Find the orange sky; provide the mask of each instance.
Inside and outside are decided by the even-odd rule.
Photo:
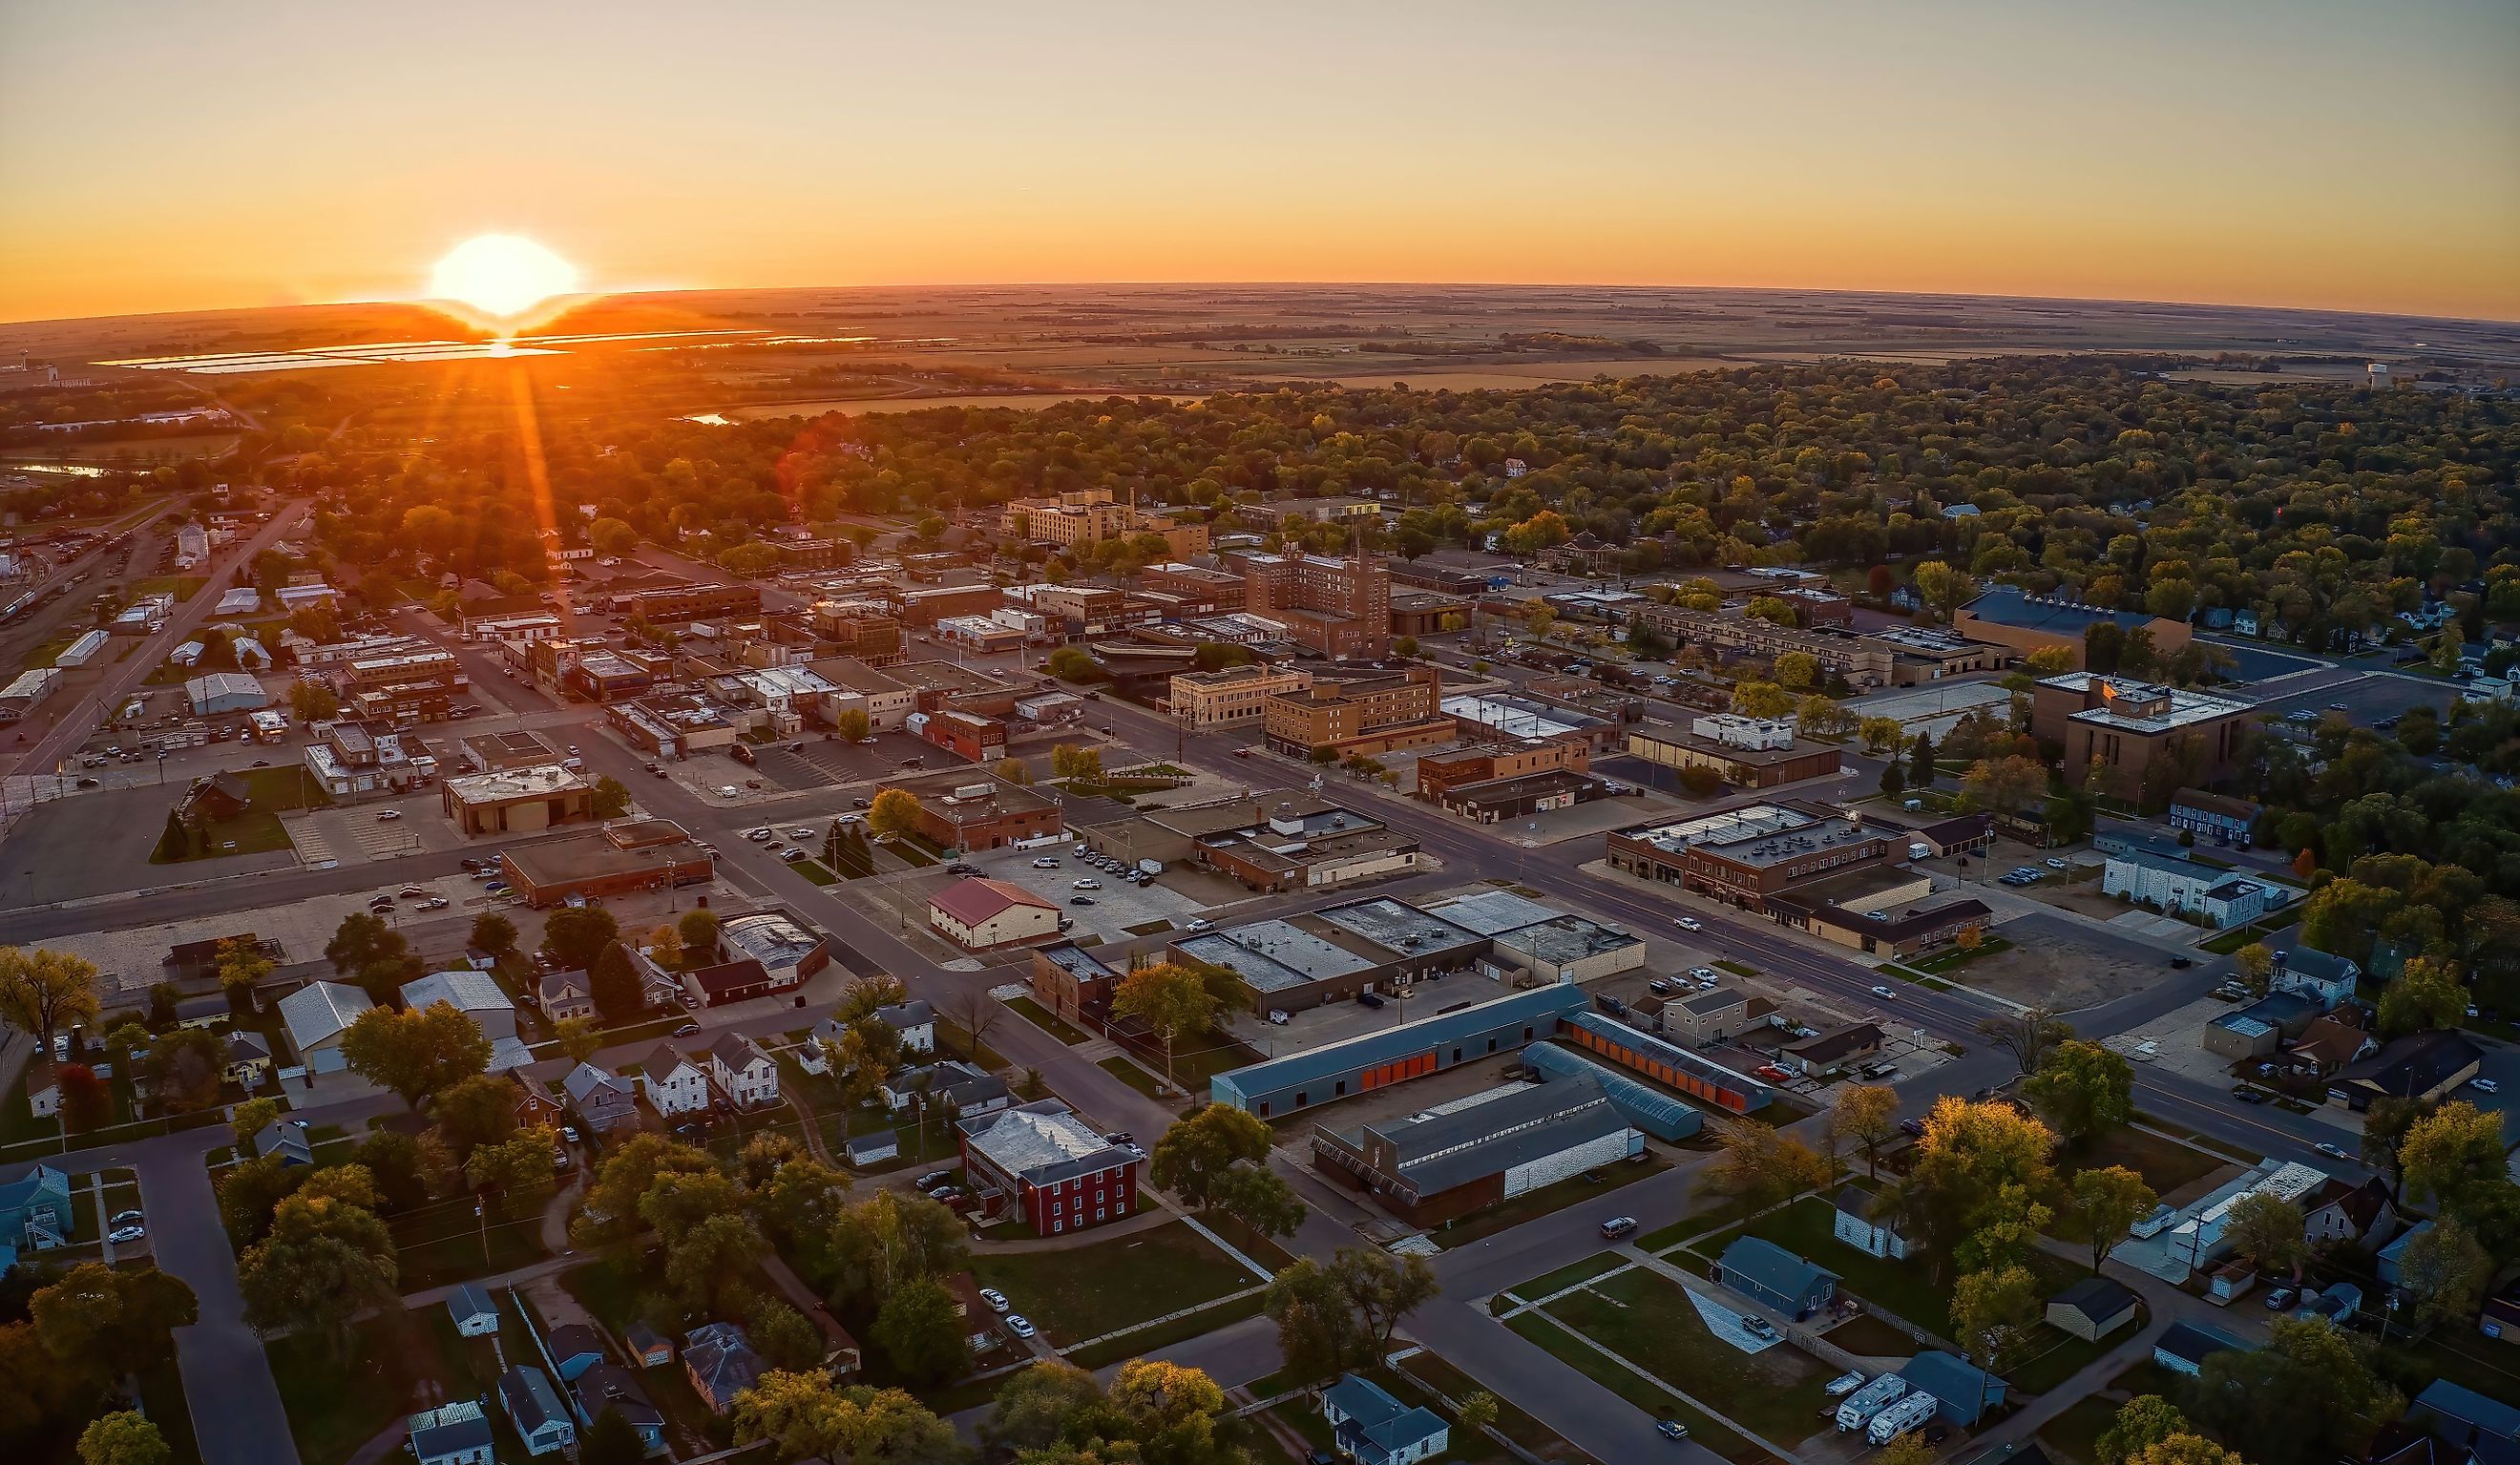
[[[1265,7],[963,5],[430,3],[428,7],[134,0],[111,6],[11,6],[0,19],[0,320],[410,295],[452,244],[486,230],[531,235],[577,262],[596,288],[1097,281],[1375,280],[1768,286],[2200,300],[2520,319],[2520,8],[2504,3],[2353,6],[2310,0],[2084,4],[1286,4]]]

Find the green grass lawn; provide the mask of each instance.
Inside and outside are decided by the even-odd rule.
[[[395,1420],[423,1406],[422,1384],[434,1382],[448,1398],[479,1398],[494,1388],[498,1369],[491,1338],[460,1339],[441,1309],[374,1317],[358,1326],[347,1360],[333,1360],[314,1339],[291,1335],[265,1345],[301,1458],[308,1465],[338,1465]],[[505,1340],[513,1355],[526,1345],[518,1321],[510,1317]]]
[[[2095,1443],[2098,1436],[2110,1427],[2121,1405],[2119,1401],[2093,1397],[2078,1400],[2040,1431],[2038,1441],[2052,1451],[2077,1465],[2094,1465],[2096,1458]]]
[[[1669,1392],[1617,1365],[1581,1342],[1569,1329],[1541,1313],[1527,1312],[1508,1320],[1508,1327],[1653,1418],[1677,1418],[1688,1428],[1690,1441],[1738,1465],[1769,1458],[1762,1447],[1719,1424]]]
[[[289,850],[292,843],[276,814],[254,808],[234,819],[210,821],[205,827],[205,837],[197,852],[175,861],[167,860],[154,847],[149,858],[151,864],[189,863],[240,855]]]
[[[1591,1458],[1540,1423],[1511,1400],[1499,1398],[1497,1427],[1520,1447],[1545,1460],[1575,1465]],[[1458,1400],[1472,1393],[1491,1392],[1436,1354],[1422,1351],[1404,1360],[1398,1367],[1425,1385]]]
[[[141,1409],[157,1427],[167,1444],[172,1465],[192,1465],[200,1459],[198,1444],[177,1363],[171,1358],[138,1376],[137,1381]]]
[[[1662,1380],[1709,1401],[1748,1430],[1788,1448],[1819,1428],[1823,1386],[1834,1372],[1791,1346],[1777,1346],[1755,1354],[1745,1354],[1709,1332],[1679,1284],[1640,1268],[1612,1276],[1548,1306],[1547,1312]]]
[[[1907,964],[1916,970],[1930,974],[1948,972],[1974,961],[2011,949],[2011,942],[2002,937],[1988,937],[1973,949],[1955,947],[1928,957],[1910,959]]]
[[[1161,1098],[1158,1080],[1128,1058],[1116,1055],[1097,1061],[1099,1066],[1149,1098]]]
[[[329,807],[334,803],[330,795],[307,776],[302,764],[249,770],[244,776],[251,791],[250,796],[256,808],[272,811]]]
[[[1256,1283],[1248,1273],[1185,1224],[1176,1222],[1075,1250],[974,1256],[972,1269],[979,1282],[1005,1292],[1015,1309],[1039,1325],[1056,1345],[1079,1342],[1215,1299]]]
[[[2218,1156],[2201,1152],[2167,1136],[2123,1126],[2075,1150],[2068,1162],[2077,1170],[2122,1166],[2137,1171],[2158,1195],[2167,1196],[2221,1171],[2229,1163]]]
[[[1644,1163],[1613,1162],[1590,1173],[1601,1176],[1598,1182],[1580,1175],[1534,1190],[1444,1224],[1432,1237],[1440,1247],[1451,1250],[1545,1215],[1600,1199],[1621,1188],[1669,1168],[1669,1162],[1648,1150]]]
[[[1076,1350],[1066,1354],[1067,1361],[1082,1367],[1097,1369],[1143,1355],[1210,1332],[1260,1313],[1263,1297],[1255,1294],[1228,1301],[1167,1323],[1146,1328],[1094,1347]]]
[[[1852,1353],[1868,1356],[1901,1355],[1912,1354],[1921,1347],[1912,1338],[1872,1314],[1860,1312],[1829,1330],[1825,1336],[1829,1342]]]
[[[794,871],[815,885],[828,886],[836,883],[840,876],[818,860],[808,859],[804,861],[793,863],[790,866]]]
[[[1688,1217],[1641,1237],[1636,1243],[1641,1250],[1660,1254],[1683,1242],[1738,1224],[1744,1218],[1746,1212],[1738,1202],[1727,1198],[1704,1212]]]
[[[1031,1023],[1058,1038],[1062,1043],[1072,1046],[1089,1041],[1089,1035],[1061,1019],[1028,997],[1018,997],[1008,1001],[1007,1005]]]
[[[540,1241],[539,1208],[514,1220],[491,1214],[485,1226],[474,1217],[469,1200],[461,1203],[439,1203],[388,1221],[398,1249],[399,1289],[407,1293],[502,1272],[542,1260],[547,1254]]]
[[[1716,968],[1741,977],[1755,977],[1760,974],[1759,969],[1731,959],[1718,959],[1710,963]]]
[[[1519,1284],[1510,1289],[1517,1296],[1529,1301],[1538,1299],[1606,1272],[1626,1264],[1627,1260],[1613,1253],[1604,1252],[1558,1268]]]
[[[127,588],[130,595],[135,598],[149,594],[171,593],[179,603],[188,600],[207,582],[205,577],[169,575],[149,577],[130,582]]]
[[[2039,1394],[2053,1390],[2143,1326],[2148,1310],[2139,1304],[2135,1321],[2096,1342],[2082,1339],[2044,1324],[2034,1332],[2035,1346],[2045,1351],[2031,1354],[2017,1349],[2002,1373],[2016,1392]]]

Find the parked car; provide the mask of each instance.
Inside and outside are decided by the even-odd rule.
[[[2271,1310],[2280,1310],[2288,1307],[2293,1301],[2296,1295],[2293,1289],[2288,1287],[2279,1287],[2271,1291],[2267,1296],[2265,1305]]]
[[[1648,992],[1656,996],[1667,996],[1677,990],[1674,983],[1665,978],[1654,978],[1647,983]]]
[[[1207,931],[1213,929],[1213,923],[1207,919],[1203,917],[1192,919],[1185,929],[1194,933]]]
[[[1072,882],[1072,888],[1076,890],[1098,890],[1102,888],[1100,880],[1088,877],[1078,879]]]
[[[687,1038],[698,1036],[700,1029],[697,1023],[691,1022],[685,1022],[674,1029],[671,1036],[678,1038]]]
[[[376,817],[379,821],[391,821],[400,820],[403,816],[399,810],[388,809],[380,812]]]
[[[1377,1010],[1385,1005],[1387,1000],[1377,994],[1368,991],[1359,991],[1356,999],[1359,1004]]]
[[[1001,1293],[992,1288],[979,1288],[977,1294],[993,1312],[1003,1314],[1009,1312],[1011,1306],[1008,1299]]]
[[[2480,1077],[2469,1081],[2468,1087],[2487,1094],[2498,1093],[2498,1082],[2493,1079]]]
[[[145,1218],[140,1210],[124,1210],[110,1217],[109,1225],[114,1227],[135,1226],[143,1224]]]
[[[952,1170],[939,1170],[921,1176],[914,1183],[922,1193],[953,1182],[955,1174]]]
[[[1676,1441],[1685,1440],[1688,1433],[1687,1426],[1675,1419],[1663,1418],[1656,1423],[1657,1432],[1665,1438]]]
[[[1701,986],[1711,986],[1720,982],[1720,973],[1711,967],[1697,966],[1689,969],[1688,975]]]
[[[2230,1091],[2231,1097],[2238,1102],[2251,1105],[2262,1104],[2268,1101],[2268,1094],[2246,1084],[2234,1085]]]
[[[1031,861],[1032,867],[1042,869],[1057,868],[1060,866],[1060,862],[1058,858],[1042,857]]]
[[[1922,1120],[1913,1118],[1901,1120],[1898,1127],[1901,1132],[1912,1137],[1922,1137],[1925,1132],[1925,1126]]]
[[[116,1244],[125,1244],[136,1243],[145,1237],[145,1227],[138,1225],[126,1225],[114,1229],[109,1233],[108,1239]]]
[[[1035,1335],[1036,1330],[1033,1324],[1021,1314],[1008,1314],[1006,1318],[1006,1327],[1018,1338],[1029,1339]]]
[[[1619,1216],[1604,1221],[1598,1227],[1598,1233],[1602,1239],[1615,1241],[1632,1234],[1639,1228],[1639,1223],[1633,1217]]]

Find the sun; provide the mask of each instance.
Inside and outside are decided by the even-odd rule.
[[[579,287],[579,274],[568,262],[538,243],[517,236],[490,234],[468,239],[439,260],[432,271],[428,291],[433,298],[457,303],[497,323],[516,323],[546,300],[575,292]]]

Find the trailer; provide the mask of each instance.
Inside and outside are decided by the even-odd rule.
[[[1864,1428],[1871,1419],[1900,1398],[1909,1390],[1905,1379],[1896,1374],[1885,1373],[1862,1388],[1840,1403],[1835,1418],[1836,1427],[1841,1433]]]
[[[1935,1397],[1917,1390],[1908,1394],[1872,1418],[1867,1428],[1867,1441],[1874,1446],[1885,1445],[1897,1438],[1922,1426],[1935,1417],[1940,1404]]]

